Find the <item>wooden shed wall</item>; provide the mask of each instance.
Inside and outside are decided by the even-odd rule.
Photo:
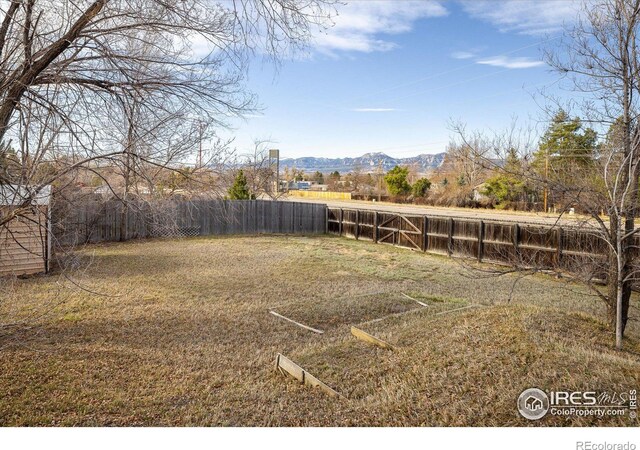
[[[15,219],[0,229],[0,276],[11,275],[20,275],[40,273],[46,271],[47,248],[47,207],[41,206],[38,213]],[[0,208],[10,208],[10,206],[0,206]]]

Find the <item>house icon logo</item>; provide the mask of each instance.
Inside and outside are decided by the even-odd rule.
[[[530,420],[538,420],[545,416],[549,409],[549,398],[545,392],[537,388],[530,388],[523,391],[518,398],[517,405],[519,413],[524,417]]]
[[[543,409],[543,404],[542,400],[538,398],[531,395],[525,399],[525,406],[528,410],[536,412],[542,409]]]

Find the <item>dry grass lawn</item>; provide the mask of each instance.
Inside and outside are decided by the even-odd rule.
[[[28,322],[29,326],[16,326],[0,342],[0,425],[160,425],[200,426],[387,425],[391,426],[578,425],[639,425],[625,418],[546,418],[534,423],[520,417],[516,409],[516,397],[526,388],[627,391],[640,385],[640,338],[637,322],[633,322],[625,345],[629,351],[621,353],[612,350],[613,336],[604,328],[602,304],[581,287],[541,275],[518,280],[511,302],[507,302],[515,277],[481,278],[469,273],[454,260],[386,246],[331,237],[262,236],[131,242],[90,247],[78,252],[77,269],[68,279],[59,275],[4,282],[0,298],[0,321]],[[282,376],[273,369],[276,353],[284,353],[348,398],[339,401]],[[379,349],[352,338],[349,326],[389,315],[387,320],[365,324],[360,327],[397,346],[395,351]],[[268,314],[269,308],[326,333],[315,334]],[[441,315],[436,313],[470,304],[485,305]],[[400,294],[405,293],[429,305],[425,308]],[[634,298],[632,314],[637,317],[638,300]]]

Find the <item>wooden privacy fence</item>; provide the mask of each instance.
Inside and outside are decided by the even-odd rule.
[[[394,245],[420,251],[456,257],[472,258],[481,261],[546,269],[561,269],[573,272],[587,273],[594,279],[605,279],[607,264],[607,244],[596,232],[581,228],[498,222],[498,221],[395,213],[364,210],[329,208],[327,214],[327,229],[329,233],[353,238]]]
[[[170,237],[270,233],[305,234],[326,233],[326,205],[309,203],[281,202],[262,200],[197,200],[193,201],[168,201],[149,203],[138,202],[129,204],[123,212],[123,203],[117,201],[101,202],[87,202],[75,205],[67,210],[60,208],[53,210],[54,236],[58,245],[70,245],[151,237]]]

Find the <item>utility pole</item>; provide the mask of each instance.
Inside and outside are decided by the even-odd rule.
[[[544,212],[547,213],[548,211],[548,180],[549,158],[549,150],[547,147],[545,154],[545,175],[544,196]]]
[[[273,177],[275,177],[273,189],[274,189],[274,193],[273,198],[277,198],[279,193],[280,188],[279,183],[279,149],[269,149],[269,166]]]
[[[205,124],[204,123],[200,121],[198,125],[199,125],[199,140],[198,157],[197,168],[202,168],[203,164],[203,149],[202,144],[204,132],[204,128]]]

